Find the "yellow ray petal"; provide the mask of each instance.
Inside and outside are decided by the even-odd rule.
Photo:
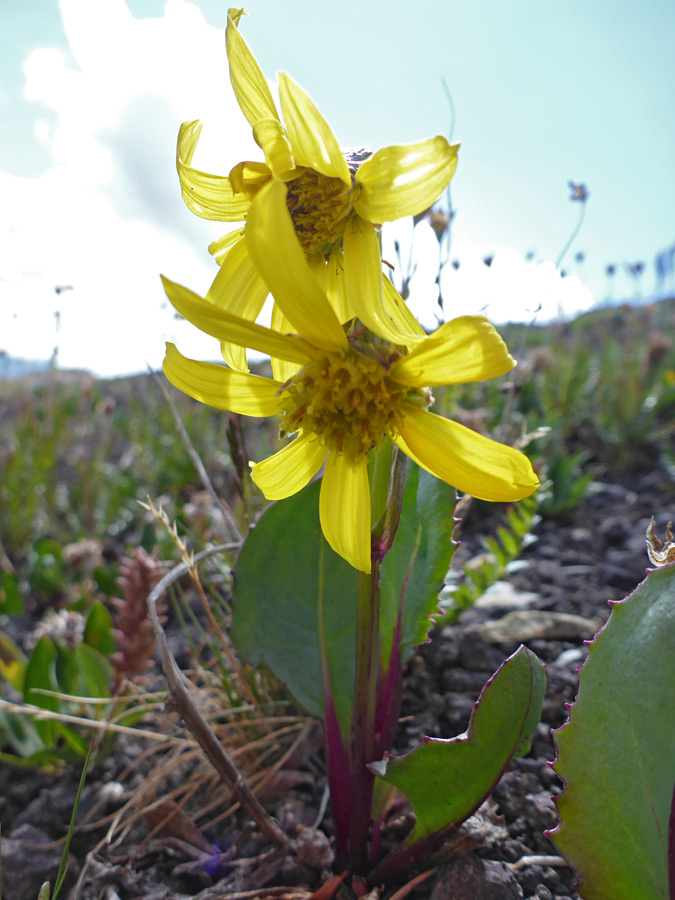
[[[271,362],[273,377],[282,383],[284,383],[296,374],[301,367],[298,363],[291,362],[272,357]],[[284,335],[292,332],[292,327],[290,323],[284,315],[277,303],[273,303],[271,318],[271,329]]]
[[[355,459],[347,455],[331,452],[328,457],[320,491],[320,520],[324,536],[333,550],[349,562],[353,567],[367,573],[371,572],[371,521],[370,492],[367,469],[367,456],[361,456]]]
[[[349,302],[345,286],[344,261],[342,249],[337,244],[332,247],[330,257],[324,266],[326,278],[326,293],[339,321],[345,323],[354,318],[356,314]]]
[[[304,435],[296,438],[274,455],[252,466],[251,477],[268,500],[280,500],[292,495],[303,488],[320,469],[326,456],[326,448],[312,435]]]
[[[247,349],[226,341],[221,341],[220,346],[221,354],[223,359],[228,366],[237,371],[244,373],[250,372],[246,350]]]
[[[221,265],[226,255],[233,246],[244,237],[244,228],[235,229],[208,245],[208,250],[214,256],[218,264]]]
[[[283,179],[287,178],[295,169],[295,163],[293,152],[283,127],[277,119],[259,119],[253,126],[253,135],[255,140],[264,151],[267,165],[276,176]]]
[[[208,405],[233,412],[251,416],[264,417],[277,414],[280,408],[278,392],[281,385],[271,379],[235,371],[216,364],[193,360],[183,356],[173,343],[167,343],[163,370],[169,381],[177,388],[197,400]]]
[[[168,298],[177,311],[201,330],[219,340],[229,342],[283,359],[293,361],[303,365],[318,355],[314,347],[295,335],[281,335],[265,327],[235,316],[220,309],[186,288],[170,281],[162,276],[163,285]]]
[[[351,174],[334,133],[311,99],[301,87],[286,73],[280,72],[278,76],[281,106],[285,125],[292,148],[296,164],[309,167],[326,176],[339,178],[351,189]]]
[[[268,294],[267,286],[251,260],[245,240],[241,240],[233,246],[224,259],[223,263],[206,295],[206,302],[210,302],[236,316],[255,321]]]
[[[231,81],[237,101],[244,115],[253,128],[254,139],[265,153],[266,161],[274,173],[278,175],[293,168],[294,163],[290,146],[281,122],[266,79],[258,63],[238,29],[238,22],[243,10],[232,9],[228,15],[228,22],[226,32],[226,45]]]
[[[392,221],[404,216],[418,214],[432,205],[448,185],[456,169],[458,145],[450,145],[444,137],[438,136],[432,139],[409,144],[383,148],[367,159],[357,170],[354,198],[354,207],[361,216],[374,223]]]
[[[273,118],[279,120],[279,116],[266,79],[257,61],[238,28],[238,21],[243,11],[231,9],[228,14],[228,21],[226,31],[226,48],[232,85],[237,101],[245,117],[253,127],[259,119]]]
[[[427,337],[424,329],[415,317],[408,306],[389,279],[385,277],[383,281],[384,300],[388,314],[396,327],[403,333],[410,334],[417,337],[417,342]],[[414,337],[408,341],[408,346],[414,341]]]
[[[264,187],[256,197],[249,212],[246,234],[250,255],[284,313],[299,334],[312,344],[325,350],[346,350],[347,342],[344,332],[327,299],[312,274],[294,230],[292,221],[286,205],[286,187],[281,181],[275,180]]]
[[[502,339],[486,317],[478,315],[467,315],[448,321],[427,337],[407,356],[396,362],[391,368],[389,374],[394,380],[415,387],[430,387],[448,384],[466,383],[490,379],[504,374],[514,367],[515,363]]]
[[[480,499],[502,502],[514,501],[531,495],[538,486],[539,482],[527,457],[519,451],[481,435],[457,423],[405,403],[399,437],[394,442],[416,463],[427,471],[462,491]]]
[[[229,173],[229,178],[232,188],[235,193],[243,193],[252,198],[263,185],[269,181],[272,176],[270,169],[266,164],[254,161],[242,161],[233,167]]]
[[[305,257],[308,266],[322,293],[326,294],[327,290],[327,269],[324,256],[321,251],[317,251]]]
[[[401,329],[390,313],[384,302],[383,281],[379,243],[376,231],[372,225],[357,216],[353,216],[347,223],[343,239],[345,287],[348,300],[355,313],[364,325],[384,339],[396,344],[416,344],[420,341],[419,325],[416,330]],[[394,313],[396,320],[402,320],[398,309]]]
[[[235,244],[225,258],[206,296],[205,300],[236,316],[255,322],[262,308],[268,293],[267,287],[249,257],[246,242],[242,240]],[[244,372],[249,372],[246,356],[246,348],[223,341],[221,351],[224,359],[231,367]]]
[[[222,221],[241,221],[245,219],[250,205],[250,198],[245,194],[235,194],[227,177],[208,174],[191,166],[191,162],[195,152],[202,126],[198,120],[184,123],[180,128],[177,146],[176,162],[183,198],[189,209],[195,214],[203,218]]]

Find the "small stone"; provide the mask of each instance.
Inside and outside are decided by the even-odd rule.
[[[571,543],[585,547],[591,546],[593,541],[593,534],[592,530],[584,527],[576,527],[570,530],[569,539]]]
[[[522,890],[510,868],[502,862],[485,860],[470,853],[440,867],[435,885],[430,896],[430,900],[522,900],[523,896]]]
[[[322,869],[330,867],[334,860],[334,855],[327,836],[317,828],[305,827],[300,829],[293,842],[294,849],[297,855],[305,864],[317,869]]]
[[[519,881],[523,889],[528,892],[533,892],[542,884],[544,872],[543,868],[539,865],[534,864],[525,867],[519,874]]]
[[[524,797],[540,790],[540,783],[537,775],[530,773],[524,773],[516,771],[511,771],[504,774],[492,793],[492,798],[499,806],[507,819],[514,819],[522,813]]]
[[[478,598],[474,605],[477,608],[491,609],[495,608],[512,609],[521,609],[531,607],[533,603],[540,598],[536,592],[517,590],[511,583],[498,580],[485,590],[483,594]]]
[[[544,791],[539,793],[526,795],[523,801],[523,808],[525,817],[530,824],[539,831],[544,831],[555,827],[558,823],[558,817],[556,809],[550,795]]]
[[[444,669],[450,666],[457,665],[459,661],[460,649],[460,642],[459,633],[455,628],[449,627],[444,627],[441,632],[439,638],[435,643],[434,657],[439,668]]]
[[[27,900],[37,898],[41,887],[46,880],[53,884],[59,870],[62,854],[62,847],[54,844],[48,836],[32,825],[25,824],[14,829],[10,836],[2,838],[2,900]],[[71,856],[69,869],[64,887],[68,890],[74,883],[79,873],[79,866],[75,858]],[[49,845],[42,848],[42,844]]]
[[[562,652],[551,665],[563,668],[571,669],[573,671],[579,668],[584,661],[587,655],[587,650],[583,647],[571,648]]]
[[[516,611],[508,614],[499,620],[486,622],[477,628],[485,641],[492,643],[502,643],[510,641],[528,642],[537,639],[557,639],[561,640],[581,638],[593,638],[601,624],[595,620],[588,620],[576,615],[536,610],[532,611]]]
[[[445,691],[456,693],[473,693],[478,695],[492,674],[492,671],[468,671],[463,668],[445,670],[442,676],[442,686]]]
[[[460,663],[466,670],[483,672],[488,671],[490,675],[504,662],[504,656],[502,652],[488,643],[476,629],[465,632],[460,649]]]
[[[534,897],[538,900],[552,900],[553,896],[549,888],[542,884],[541,884],[535,889]]]

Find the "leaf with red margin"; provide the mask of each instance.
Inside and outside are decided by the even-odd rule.
[[[649,571],[648,576],[627,599],[613,603],[610,619],[589,645],[589,657],[581,671],[578,700],[571,706],[569,720],[555,735],[559,756],[553,768],[566,783],[566,789],[556,801],[562,824],[548,836],[580,873],[584,900],[664,900],[675,897],[673,884],[668,885],[669,823],[675,778],[675,564]],[[671,836],[671,869],[673,855]]]
[[[527,752],[540,718],[545,688],[544,666],[528,648],[522,646],[505,661],[487,683],[474,707],[467,733],[448,740],[425,738],[422,744],[403,757],[386,759],[370,767],[377,775],[403,792],[410,802],[416,817],[416,825],[401,846],[395,849],[370,875],[373,884],[407,868],[472,814],[490,793],[512,758]]]

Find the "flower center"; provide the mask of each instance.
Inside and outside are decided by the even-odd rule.
[[[342,235],[347,217],[351,209],[351,189],[346,187],[341,179],[324,176],[309,168],[287,184],[287,205],[293,221],[296,232],[305,253],[309,255],[330,246]]]
[[[400,407],[411,389],[389,379],[382,364],[350,350],[344,355],[329,355],[312,361],[297,373],[285,386],[281,395],[286,408],[282,415],[281,436],[299,431],[314,433],[330,450],[347,453],[354,457],[366,454],[371,448],[378,445],[388,436],[395,436],[402,417]]]

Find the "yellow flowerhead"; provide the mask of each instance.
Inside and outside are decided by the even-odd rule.
[[[267,81],[237,26],[243,10],[229,9],[226,39],[231,81],[238,102],[266,159],[262,162],[241,161],[225,176],[211,175],[191,167],[201,128],[199,121],[185,123],[179,131],[177,165],[184,199],[191,211],[205,218],[233,222],[247,220],[246,233],[253,227],[277,228],[282,217],[290,216],[293,235],[316,277],[324,280],[326,267],[333,282],[360,280],[367,290],[357,292],[330,284],[325,290],[342,322],[356,316],[371,330],[386,331],[385,337],[393,342],[412,342],[411,334],[421,337],[410,316],[383,284],[377,227],[384,222],[419,213],[431,206],[450,182],[456,168],[458,147],[441,136],[411,144],[387,147],[371,155],[343,154],[335,135],[308,95],[286,73],[279,73],[279,91],[283,122],[276,108]],[[207,298],[236,315],[255,321],[263,305],[270,284],[262,276],[240,228],[209,247],[222,267]],[[230,365],[246,371],[245,352],[223,346],[223,352]],[[265,190],[274,181],[279,190]],[[272,325],[284,327],[281,318]]]
[[[296,334],[283,334],[237,316],[165,279],[167,296],[178,311],[200,329],[218,339],[266,353],[284,365],[285,380],[265,378],[226,367],[184,358],[173,344],[168,344],[163,370],[174,386],[204,403],[238,413],[255,416],[277,415],[281,421],[281,435],[297,435],[280,452],[252,466],[252,478],[269,500],[283,499],[302,489],[325,463],[320,499],[320,519],[324,535],[332,548],[358,570],[371,571],[370,539],[371,517],[367,453],[389,438],[418,465],[457,488],[479,498],[496,501],[513,501],[532,494],[539,483],[525,455],[429,411],[434,386],[488,379],[506,373],[515,365],[502,339],[484,316],[464,316],[447,322],[430,335],[421,338],[407,355],[381,335],[362,329],[346,333],[325,294],[321,292],[302,256],[288,272],[272,270],[270,288],[285,317],[293,324]],[[275,237],[261,232],[254,237],[254,252],[261,255],[275,247]]]

